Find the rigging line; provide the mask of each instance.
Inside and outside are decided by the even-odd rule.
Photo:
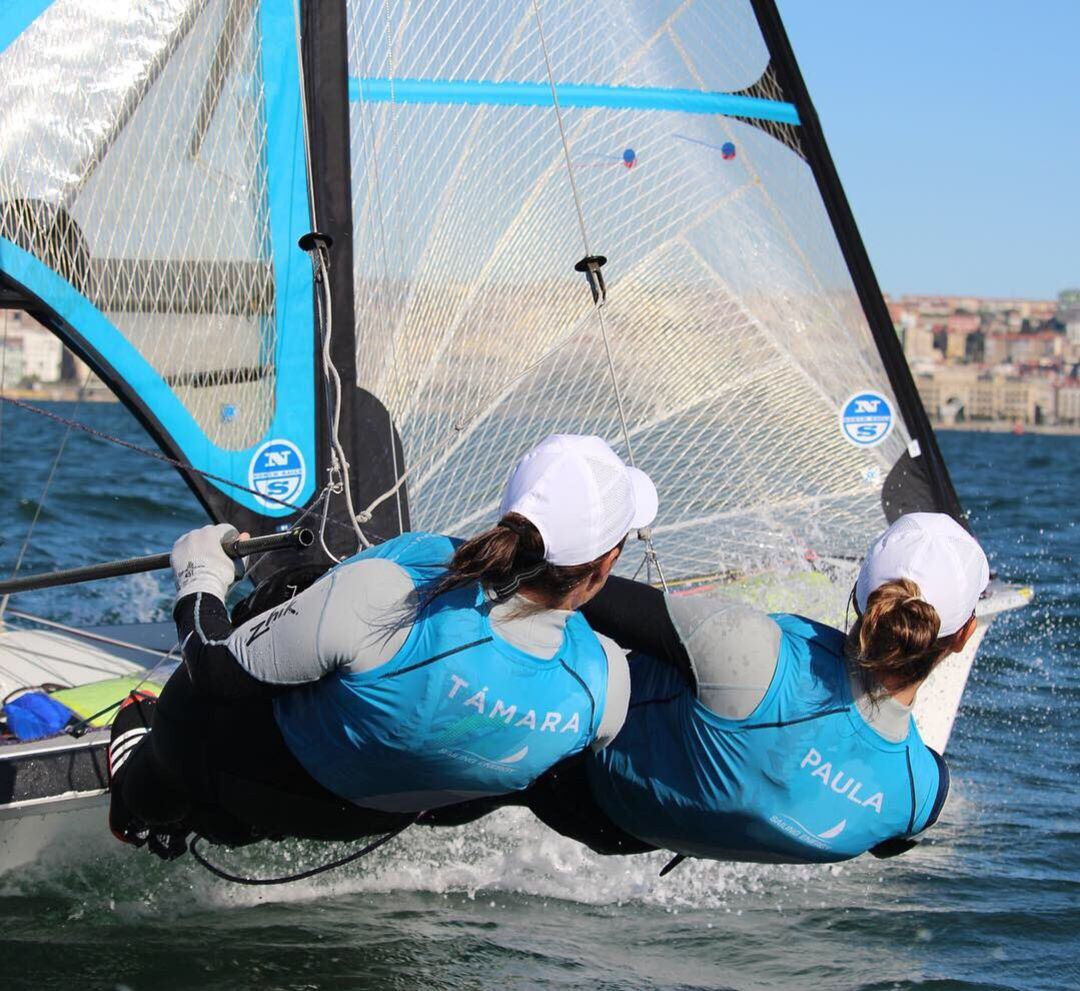
[[[103,432],[82,423],[64,417],[12,397],[0,395],[0,403],[6,403],[78,430],[100,441],[108,442],[170,465],[181,471],[223,484],[252,495],[266,501],[275,503],[296,512],[298,507],[281,499],[248,487],[225,477],[197,468],[190,464]],[[331,525],[344,527],[348,525],[332,520]]]
[[[0,352],[0,396],[5,390],[8,350],[9,313],[6,309],[3,315],[4,323],[4,327],[2,347],[2,352]],[[0,403],[0,452],[2,452],[3,432],[3,407]]]
[[[164,657],[171,653],[131,642],[94,633],[15,609],[10,609],[7,614],[21,620],[44,626],[75,635],[81,638],[139,652],[150,654],[156,657]]]
[[[18,574],[33,533],[43,508],[50,488],[73,428],[70,422],[63,436],[51,466],[32,518],[16,559],[13,569],[9,577],[13,578]],[[73,409],[77,410],[83,399],[89,379],[80,387]],[[0,624],[9,602],[10,592],[0,599]]]
[[[538,0],[531,0],[551,91],[553,104],[562,143],[568,176],[586,255],[591,255],[583,212],[578,192],[571,160],[570,152],[551,64],[538,6]]]
[[[293,5],[295,40],[297,58],[299,93],[301,108],[301,118],[305,152],[305,165],[307,180],[309,212],[312,224],[315,225],[316,221],[313,172],[311,158],[311,144],[309,128],[308,106],[304,68],[299,0],[294,0]],[[260,46],[266,41],[260,35]]]
[[[566,167],[582,237],[586,259],[592,256],[589,243],[583,211],[577,186],[567,137],[539,9],[539,0],[532,0],[532,4],[563,149]],[[615,368],[602,307],[606,301],[606,292],[597,292],[592,280],[599,276],[590,272],[590,287],[594,296],[594,309],[598,322],[629,462],[631,466],[636,467],[633,449],[622,396]],[[645,561],[651,581],[651,569],[655,564],[662,587],[667,591],[667,584],[651,538],[651,528],[643,528],[637,532],[645,547]]]
[[[325,538],[325,532],[328,519],[329,507],[329,495],[331,491],[331,487],[329,485],[322,490],[318,501],[322,503],[322,508],[318,530],[318,535],[319,545],[327,557],[335,564],[340,564],[343,559],[336,556],[330,549]]]
[[[562,114],[539,10],[538,0],[532,0],[532,4],[543,54],[555,112],[562,143],[567,172],[583,241],[586,257],[592,255],[587,234],[583,210],[578,191]],[[597,316],[614,393],[630,464],[636,466],[621,394],[615,369],[602,308],[606,297],[601,293],[594,301],[594,309]]]
[[[317,266],[315,280],[321,288],[322,301],[320,306],[321,328],[323,336],[322,358],[324,375],[329,383],[332,394],[332,414],[330,439],[334,456],[338,463],[349,522],[358,542],[358,549],[372,547],[358,522],[352,498],[350,475],[350,466],[340,440],[340,420],[342,400],[342,386],[340,376],[331,358],[330,348],[332,335],[332,307],[327,260],[317,245],[312,257]],[[324,508],[323,530],[329,509]],[[330,501],[328,492],[327,507]]]

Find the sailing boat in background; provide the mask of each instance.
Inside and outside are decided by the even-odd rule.
[[[336,0],[13,0],[0,30],[0,300],[33,313],[98,373],[173,462],[208,516],[260,534],[304,523],[322,536],[313,550],[256,564],[256,579],[278,564],[319,566],[411,527],[462,533],[493,514],[511,457],[553,429],[598,433],[657,479],[663,515],[623,566],[680,593],[720,584],[741,597],[839,622],[861,552],[885,523],[913,509],[962,514],[772,1],[507,0],[497,3]],[[103,729],[36,742],[0,742],[3,865],[19,858],[12,836],[41,833],[36,819],[90,829],[79,811],[104,801]],[[5,692],[49,681],[121,684],[170,653],[168,627],[97,639],[27,621],[0,634],[0,687]],[[916,714],[924,740],[944,748],[977,645],[994,614],[1022,603],[1026,592],[995,584],[980,608],[980,633],[921,690]]]

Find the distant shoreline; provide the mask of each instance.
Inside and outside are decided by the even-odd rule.
[[[49,383],[40,385],[37,389],[17,388],[6,388],[0,391],[0,396],[32,402],[118,402],[117,397],[107,389],[99,385],[86,390],[80,395],[81,386],[73,383]]]
[[[999,433],[1037,434],[1060,435],[1080,435],[1080,425],[1043,425],[1021,424],[1018,429],[1014,423],[1007,421],[966,421],[958,423],[945,424],[938,422],[932,422],[935,432],[952,431],[957,432]]]
[[[37,389],[8,388],[0,391],[1,396],[33,402],[80,402],[80,386],[70,383],[40,385]],[[967,421],[947,424],[932,421],[934,431],[993,433],[1014,433],[1015,424],[1008,421]],[[1027,434],[1069,435],[1080,436],[1080,425],[1021,425],[1023,429],[1015,432]],[[108,390],[99,385],[86,391],[81,398],[81,402],[109,403],[120,401]]]

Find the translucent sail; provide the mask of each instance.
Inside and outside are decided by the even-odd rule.
[[[301,505],[314,489],[312,268],[295,240],[309,228],[296,33],[291,0],[257,3],[252,0],[54,0],[8,0],[0,36],[0,272],[19,297],[58,330],[135,410],[172,455],[245,488],[284,494],[286,503]],[[229,506],[273,517],[291,509],[221,482],[196,479],[204,498],[229,497]],[[258,454],[269,443],[280,456],[296,454],[288,480],[272,485]]]
[[[358,381],[386,403],[402,436],[413,525],[464,533],[491,520],[512,458],[550,431],[595,432],[655,477],[662,501],[653,540],[668,581],[820,568],[822,558],[855,558],[885,522],[881,491],[896,462],[918,455],[805,150],[803,121],[779,82],[755,12],[748,0],[630,3],[619,0],[550,0],[464,4],[435,0],[350,2],[349,44]],[[891,419],[868,427],[876,443],[857,443],[843,427],[855,396],[886,402]],[[606,255],[607,300],[599,316],[577,262],[586,255]],[[642,556],[630,546],[623,567],[633,572]]]

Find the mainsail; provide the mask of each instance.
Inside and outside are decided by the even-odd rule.
[[[318,357],[312,264],[296,242],[313,227],[298,32],[292,0],[151,0],[145,3],[29,0],[7,4],[0,34],[0,271],[6,304],[25,307],[58,333],[132,409],[169,456],[194,469],[183,474],[212,515],[257,532],[286,524],[323,494],[330,471],[328,401]],[[351,326],[340,332],[352,350]],[[340,544],[340,527],[330,533],[331,544]]]
[[[490,521],[513,456],[550,431],[597,432],[656,478],[663,506],[651,540],[668,582],[812,568],[819,559],[854,559],[886,519],[915,508],[961,512],[824,145],[820,128],[771,0],[569,0],[297,2],[293,0],[15,0],[0,30],[0,274],[8,303],[29,307],[95,367],[172,456],[198,470],[187,477],[211,513],[259,531],[312,512],[335,485],[333,399],[320,367],[323,345],[346,384],[340,427],[364,534],[374,541],[409,526],[464,533]],[[319,320],[321,289],[297,240],[311,228],[330,235],[329,305]]]

